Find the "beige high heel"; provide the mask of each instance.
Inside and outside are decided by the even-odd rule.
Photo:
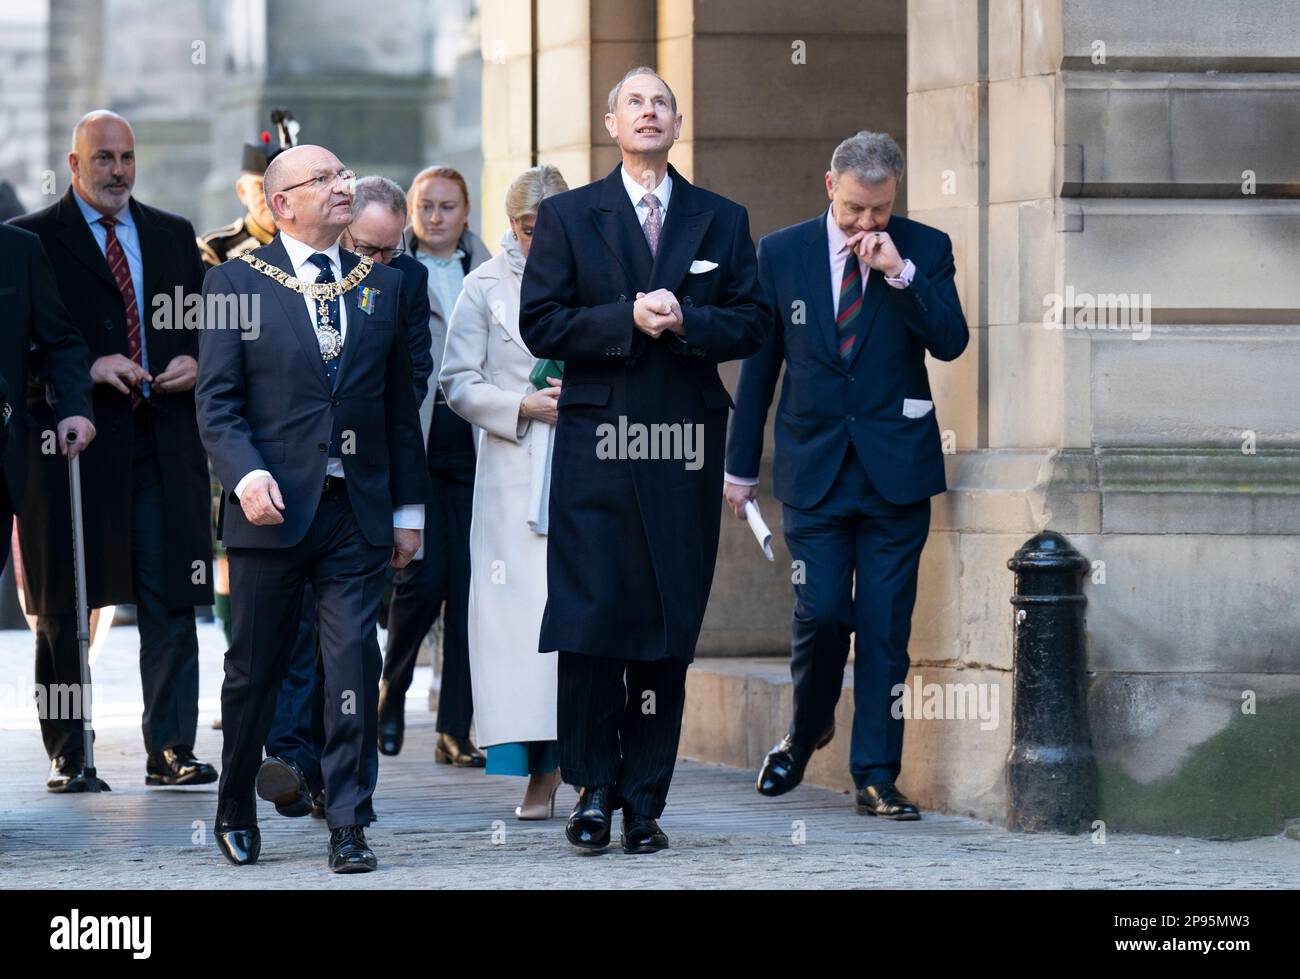
[[[520,820],[544,820],[554,817],[556,795],[562,780],[558,768],[553,772],[554,780],[547,803],[516,806],[516,817]]]

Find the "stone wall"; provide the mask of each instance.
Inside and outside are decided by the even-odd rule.
[[[954,365],[936,365],[940,427],[955,431],[949,493],[939,502],[924,562],[912,653],[916,672],[938,680],[942,671],[1000,682],[1006,723],[989,733],[935,720],[909,725],[905,784],[932,804],[999,820],[1006,809],[999,776],[1009,742],[1010,576],[1004,561],[1026,537],[1045,526],[1067,534],[1095,564],[1087,583],[1089,708],[1101,775],[1100,818],[1114,828],[1221,835],[1273,833],[1300,810],[1300,638],[1294,594],[1300,563],[1300,422],[1293,406],[1300,379],[1300,290],[1294,274],[1300,242],[1300,136],[1294,124],[1300,15],[1294,5],[1185,3],[1180,17],[1116,0],[910,0],[909,118],[912,215],[948,230],[957,248],[962,299],[978,341]],[[1085,328],[1089,299],[1122,294],[1139,296],[1140,317],[1122,329]],[[1061,297],[1065,330],[1043,325],[1053,295]]]

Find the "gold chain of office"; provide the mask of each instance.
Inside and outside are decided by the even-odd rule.
[[[351,272],[340,281],[321,283],[299,279],[249,253],[245,253],[239,257],[258,271],[285,287],[316,301],[317,319],[315,331],[323,360],[331,361],[340,355],[342,348],[342,337],[337,328],[331,323],[328,304],[360,284],[373,268],[373,259],[363,256]]]

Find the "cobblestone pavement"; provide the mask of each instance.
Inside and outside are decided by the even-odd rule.
[[[430,670],[419,669],[408,704],[407,744],[401,756],[383,759],[375,805],[379,818],[368,834],[382,864],[378,873],[335,877],[325,869],[326,830],[317,819],[284,819],[262,804],[263,857],[255,867],[227,866],[210,839],[216,788],[146,789],[139,725],[140,695],[134,628],[117,627],[96,662],[97,762],[101,774],[114,788],[109,794],[57,796],[44,792],[45,762],[31,701],[32,639],[22,631],[0,632],[0,887],[178,888],[607,887],[849,888],[853,887],[1004,888],[1267,888],[1300,886],[1300,843],[1279,837],[1223,842],[1110,833],[1104,845],[1085,837],[1018,835],[971,819],[928,813],[921,822],[896,824],[857,815],[847,795],[808,786],[774,801],[753,792],[751,772],[689,762],[679,764],[663,825],[673,841],[669,850],[651,856],[626,856],[617,847],[597,856],[578,856],[563,840],[562,821],[575,795],[562,787],[554,821],[521,824],[512,816],[524,782],[433,764],[433,719],[424,706]],[[220,757],[220,733],[209,726],[218,706],[223,640],[215,625],[201,625],[201,716],[196,754],[215,763]]]

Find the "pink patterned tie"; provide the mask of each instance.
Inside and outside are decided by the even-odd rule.
[[[643,231],[652,254],[656,258],[661,235],[662,225],[660,210],[660,201],[654,194],[650,193],[644,196],[641,203],[647,207],[649,212],[643,225]]]

